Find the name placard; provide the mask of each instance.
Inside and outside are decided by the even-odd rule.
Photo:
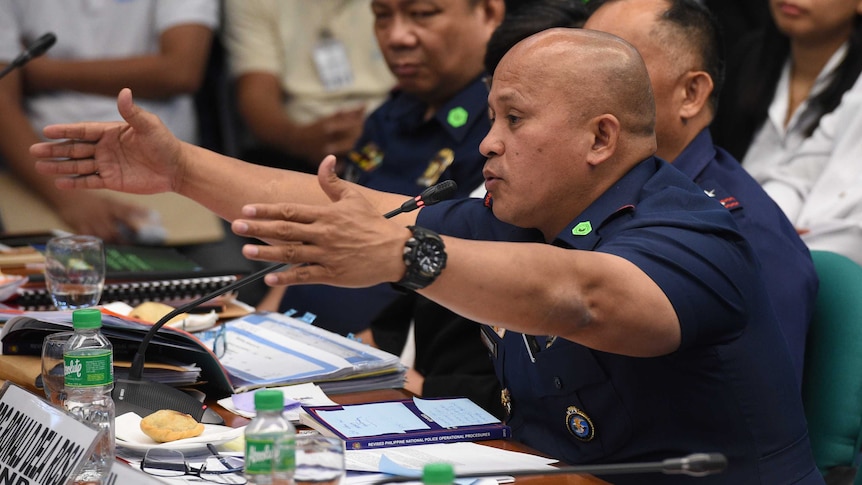
[[[89,455],[102,431],[98,431],[78,421],[72,416],[37,396],[7,381],[0,390],[0,483],[19,485],[62,485],[68,482],[75,471]]]

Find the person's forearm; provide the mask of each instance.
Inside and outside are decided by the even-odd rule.
[[[114,97],[121,88],[132,87],[137,96],[147,98],[161,98],[196,92],[202,83],[212,36],[210,29],[201,25],[187,25],[174,28],[163,34],[162,52],[128,58],[88,60],[36,59],[26,67],[25,88],[28,93],[34,93],[57,90],[68,90]]]
[[[242,74],[236,81],[237,104],[240,115],[253,135],[262,142],[286,153],[298,153],[293,134],[300,127],[288,117],[284,110],[284,94],[276,76],[270,73],[258,72]]]
[[[0,130],[3,134],[0,138],[0,153],[9,171],[52,205],[56,207],[62,200],[64,194],[60,193],[54,186],[53,180],[36,173],[34,166],[34,161],[29,152],[30,145],[40,141],[25,114],[21,105],[20,88],[20,73],[12,72],[0,84],[0,108],[4,114],[0,118]]]
[[[330,200],[320,188],[315,175],[274,168],[248,163],[213,152],[191,144],[183,143],[183,164],[175,183],[175,191],[205,206],[230,222],[239,216],[243,205],[251,203],[299,203],[311,205],[329,204]],[[403,195],[391,194],[357,187],[382,214],[400,206],[404,199]]]
[[[630,262],[609,254],[563,249],[543,244],[511,243],[492,243],[445,238],[448,262],[439,279],[419,293],[465,317],[475,321],[533,335],[554,335],[575,341],[594,349],[634,356],[657,356],[671,352],[679,346],[679,325],[674,309],[660,288],[645,274]],[[643,319],[643,307],[653,308],[650,319]],[[556,285],[548,285],[546,281],[557,281]]]

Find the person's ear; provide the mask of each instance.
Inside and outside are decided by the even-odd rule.
[[[588,128],[591,135],[591,146],[586,158],[587,163],[594,166],[598,165],[611,157],[616,150],[620,134],[621,128],[619,120],[613,114],[604,114],[591,119],[588,123]]]
[[[505,0],[482,0],[481,4],[484,10],[486,18],[494,30],[503,20],[506,8],[505,5]]]
[[[688,71],[682,78],[680,82],[683,98],[679,113],[680,117],[683,121],[693,118],[700,114],[705,108],[709,109],[708,103],[714,88],[714,84],[710,75],[703,71]]]

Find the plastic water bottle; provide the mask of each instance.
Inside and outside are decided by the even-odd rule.
[[[245,432],[245,474],[249,484],[260,485],[291,485],[295,467],[295,428],[284,415],[284,396],[280,390],[258,390],[254,396],[256,415],[246,427]]]
[[[430,463],[425,465],[423,469],[422,480],[423,485],[450,485],[454,483],[455,477],[453,466],[448,463]]]
[[[114,437],[115,407],[111,395],[114,383],[113,370],[113,352],[112,345],[100,331],[102,325],[101,312],[94,308],[75,310],[73,316],[74,335],[70,338],[64,351],[64,379],[67,396],[64,407],[79,420],[95,428],[105,430],[102,438],[76,478],[74,483],[104,483],[108,476],[115,457],[115,442]]]

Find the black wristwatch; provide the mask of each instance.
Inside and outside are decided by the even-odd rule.
[[[404,276],[397,284],[408,289],[415,290],[421,289],[431,284],[439,275],[445,266],[447,258],[444,242],[437,233],[421,227],[413,226],[407,226],[413,234],[405,243],[403,259],[407,268]]]

